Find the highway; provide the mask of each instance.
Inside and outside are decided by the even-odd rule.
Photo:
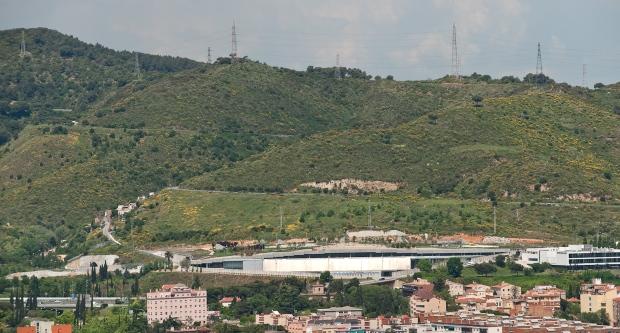
[[[77,298],[67,297],[37,297],[37,307],[39,308],[58,309],[75,308]],[[109,307],[112,306],[117,306],[127,304],[127,298],[115,297],[94,297],[93,302],[93,307],[98,308],[104,305]],[[0,303],[10,303],[10,298],[5,297],[0,299]],[[90,298],[87,294],[87,298],[86,302],[88,308],[90,305]]]

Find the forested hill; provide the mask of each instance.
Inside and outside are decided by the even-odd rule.
[[[42,28],[33,29],[16,29],[0,31],[0,145],[17,134],[20,128],[26,123],[56,122],[77,119],[90,107],[108,94],[129,84],[136,78],[135,69],[135,53],[127,51],[116,51],[98,44],[92,45],[50,29]],[[158,79],[164,73],[176,72],[201,66],[199,62],[184,58],[152,55],[139,53],[139,62],[143,77],[146,82]],[[23,36],[26,48],[26,54],[20,57],[20,47]],[[63,109],[66,111],[54,111],[54,109]]]

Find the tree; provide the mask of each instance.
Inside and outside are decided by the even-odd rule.
[[[462,261],[458,258],[457,257],[453,257],[447,260],[447,269],[449,274],[453,277],[460,277],[463,269],[463,265]]]
[[[596,312],[582,312],[580,316],[581,321],[593,323],[601,325],[609,325],[609,318],[605,310],[606,309],[602,309]]]
[[[197,289],[201,287],[201,282],[199,278],[198,279],[198,275],[194,274],[193,276],[191,288],[193,289]]]
[[[480,275],[488,276],[488,275],[496,272],[497,270],[495,266],[493,264],[489,263],[481,263],[473,265],[474,270]]]
[[[333,277],[329,271],[325,271],[321,273],[319,278],[319,282],[323,284],[330,283],[333,279]]]
[[[171,272],[173,268],[172,263],[173,254],[169,251],[166,251],[164,255],[165,259],[166,259],[168,264],[168,268],[169,268]]]
[[[477,107],[481,107],[482,105],[483,98],[479,95],[476,95],[472,96],[472,101],[474,102],[474,106]]]
[[[389,81],[393,80],[394,80],[394,79],[393,75],[387,75],[386,78],[386,80],[391,80]]]
[[[604,88],[605,86],[604,84],[599,82],[599,83],[594,84],[594,88],[597,89]]]
[[[523,271],[524,269],[525,268],[521,265],[513,261],[510,261],[508,265],[511,272],[516,273],[518,276],[518,273]]]
[[[187,271],[188,271],[191,263],[190,259],[186,257],[181,261],[180,266]]]
[[[613,111],[616,115],[620,115],[620,106],[618,105],[617,105],[613,107]]]
[[[134,280],[134,282],[131,287],[131,292],[134,297],[138,295],[139,293],[139,280],[137,276],[136,276]]]
[[[550,83],[554,83],[554,80],[553,80],[547,76],[541,73],[539,74],[528,73],[524,78],[522,82],[534,84],[538,84],[540,85]]]
[[[432,269],[432,265],[429,259],[422,259],[418,261],[416,266],[423,272],[430,272]]]
[[[506,261],[506,256],[502,255],[499,255],[495,257],[495,262],[496,266],[501,267],[505,267]]]

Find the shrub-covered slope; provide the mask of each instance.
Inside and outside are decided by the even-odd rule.
[[[54,122],[78,119],[84,111],[109,94],[122,88],[136,79],[135,69],[135,53],[126,51],[116,51],[97,44],[92,45],[50,29],[36,28],[34,29],[14,29],[0,31],[0,145],[17,134],[24,122]],[[141,71],[144,79],[142,86],[164,74],[197,67],[200,63],[187,59],[174,57],[139,54]],[[26,47],[26,56],[20,56],[20,46],[23,34]],[[62,109],[71,111],[54,111],[54,109]]]
[[[290,190],[305,182],[336,180],[346,178],[402,182],[404,191],[425,194],[451,194],[472,197],[486,196],[491,192],[516,198],[533,197],[557,198],[563,195],[586,194],[595,197],[618,197],[618,176],[620,156],[616,140],[620,130],[620,117],[605,109],[591,105],[564,93],[532,91],[518,95],[485,99],[482,107],[476,107],[468,102],[430,113],[425,116],[399,126],[387,129],[358,129],[341,132],[321,133],[289,146],[277,147],[232,166],[186,181],[186,187],[205,189],[251,189],[278,188]]]

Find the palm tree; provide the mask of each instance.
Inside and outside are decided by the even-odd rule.
[[[172,263],[173,254],[169,251],[166,251],[164,255],[168,263],[168,266],[170,270],[171,272],[173,268]]]

